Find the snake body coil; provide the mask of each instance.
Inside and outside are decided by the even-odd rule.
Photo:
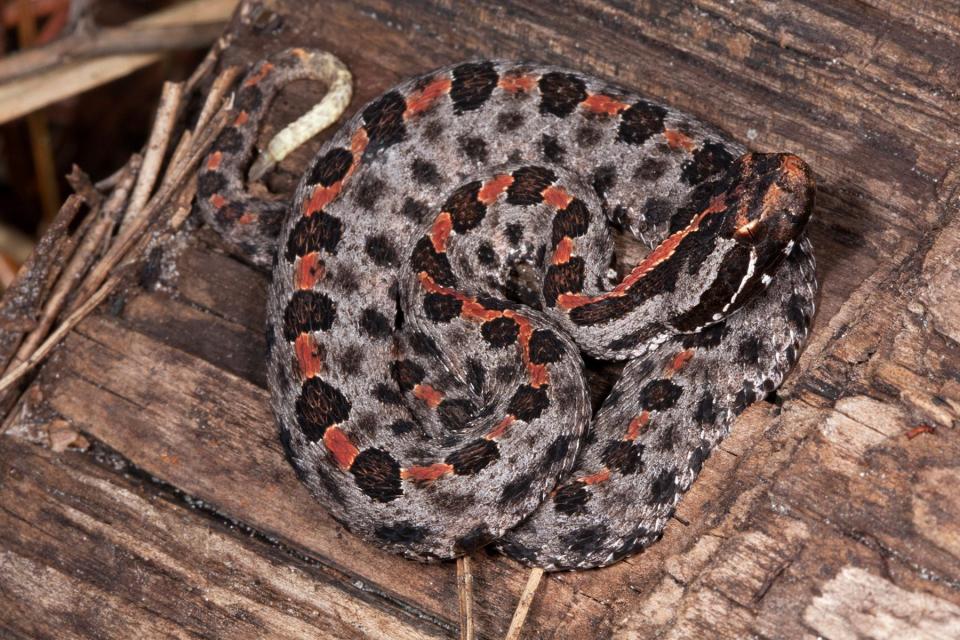
[[[291,206],[265,208],[237,193],[258,124],[283,73],[304,56],[287,52],[253,71],[238,93],[239,123],[225,130],[199,178],[198,201],[208,220],[262,263],[273,247],[251,241],[253,232],[279,236],[268,310],[269,382],[283,442],[301,479],[332,515],[358,535],[417,559],[449,558],[492,542],[523,562],[550,570],[603,566],[657,540],[676,504],[739,412],[777,387],[798,356],[813,314],[816,285],[812,253],[804,234],[815,190],[809,168],[794,155],[746,153],[742,147],[695,119],[597,79],[561,69],[511,62],[469,62],[407,81],[368,104],[324,146],[303,175]],[[582,358],[626,361],[623,373],[597,411],[591,411]],[[635,236],[651,249],[641,263],[621,268],[614,260],[611,226]]]

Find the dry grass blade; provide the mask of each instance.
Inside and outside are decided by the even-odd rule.
[[[504,640],[518,640],[525,621],[538,586],[545,571],[540,568],[533,568],[519,600],[518,605],[515,611],[506,635]]]
[[[139,53],[102,56],[85,60],[66,62],[49,69],[0,84],[0,122],[6,122],[52,103],[108,82],[154,62],[162,57],[162,53]],[[131,27],[155,27],[224,21],[231,15],[238,0],[186,0],[129,23]]]

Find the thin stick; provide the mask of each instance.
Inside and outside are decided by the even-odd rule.
[[[108,176],[94,183],[94,187],[101,192],[106,192],[114,187],[125,173],[128,166],[125,164]]]
[[[234,65],[223,70],[213,82],[204,104],[193,130],[197,131],[202,130],[209,122],[220,106],[224,97],[230,90],[241,70],[239,66]]]
[[[11,361],[9,368],[27,360],[35,351],[48,332],[61,311],[68,296],[73,290],[94,257],[95,251],[101,239],[99,227],[102,209],[98,193],[93,190],[91,185],[89,190],[94,192],[94,196],[81,194],[93,210],[87,215],[87,220],[96,220],[85,231],[53,287],[44,305],[36,326],[25,338]]]
[[[42,111],[28,114],[27,122],[32,155],[42,209],[42,222],[45,227],[58,211],[60,199],[49,129],[46,116]],[[18,0],[17,5],[20,14],[17,28],[19,44],[23,50],[32,46],[37,37],[35,17],[29,0]]]
[[[473,579],[470,557],[465,555],[457,558],[457,583],[459,603],[460,625],[460,640],[475,640],[475,633],[473,619]]]
[[[536,591],[539,584],[544,573],[543,569],[538,567],[532,569],[525,587],[520,597],[517,608],[512,619],[504,640],[518,640]]]
[[[170,161],[170,166],[175,166],[180,163],[182,159],[192,146],[195,132],[201,131],[206,126],[221,104],[224,96],[230,89],[240,71],[239,66],[233,66],[224,70],[214,81],[208,93],[203,107],[192,131],[188,130],[183,133]]]
[[[207,153],[209,146],[225,125],[227,120],[227,110],[221,110],[208,127],[197,136],[197,142],[190,156],[179,166],[170,168],[173,177],[165,182],[134,222],[122,230],[105,256],[91,271],[77,294],[77,299],[82,300],[92,293],[106,278],[111,269],[120,262],[128,251],[137,241],[159,210],[166,205],[169,200],[193,171],[203,156]]]
[[[122,229],[134,223],[140,215],[156,183],[171,135],[175,120],[182,98],[182,83],[165,82],[153,127],[144,156],[143,164],[121,226]]]
[[[7,332],[6,343],[0,353],[0,370],[6,369],[23,338],[35,325],[33,319],[55,283],[61,271],[63,256],[72,252],[75,240],[68,232],[82,209],[84,201],[79,195],[71,194],[64,202],[49,229],[39,241],[13,282],[0,297],[0,304],[9,318],[0,318],[0,331]]]
[[[145,53],[104,56],[82,61],[70,62],[8,82],[0,84],[0,123],[7,121],[132,72],[162,58],[162,53]],[[154,26],[180,24],[187,22],[211,22],[228,19],[237,5],[237,0],[185,0],[143,18],[130,22],[129,26]]]
[[[228,33],[219,37],[210,48],[203,60],[191,74],[185,83],[185,93],[190,94],[216,65],[220,58],[222,52],[228,48],[233,40],[233,35]]]
[[[139,170],[142,159],[139,154],[135,154],[123,168],[124,174],[120,176],[116,187],[103,204],[99,215],[76,251],[71,263],[66,269],[58,285],[69,278],[73,281],[66,288],[66,293],[72,292],[90,267],[93,260],[101,251],[105,251],[109,238],[109,234],[123,214],[127,200]],[[61,310],[48,301],[47,305],[53,315],[59,314]],[[71,312],[82,300],[75,299],[67,309]],[[45,307],[43,318],[49,312]],[[55,297],[51,294],[51,300]]]
[[[15,383],[46,357],[66,334],[109,295],[121,280],[120,275],[115,275],[110,278],[82,305],[51,333],[35,352],[25,361],[14,368],[0,379],[0,393]]]
[[[69,36],[38,48],[13,55],[0,62],[0,82],[7,82],[56,67],[77,60],[111,55],[153,53],[200,47],[216,39],[223,29],[223,20],[183,24],[150,26],[129,26],[110,28],[101,28],[90,34]]]

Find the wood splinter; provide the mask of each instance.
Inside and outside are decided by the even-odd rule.
[[[504,640],[518,640],[537,589],[544,574],[544,569],[537,567],[532,569],[527,582],[521,595],[506,635]]]
[[[473,619],[473,579],[470,560],[469,556],[459,556],[457,560],[457,583],[459,603],[460,625],[460,640],[475,640],[475,633]]]

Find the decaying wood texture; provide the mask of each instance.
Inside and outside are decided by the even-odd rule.
[[[426,0],[305,3],[279,0],[245,6],[228,28],[235,39],[221,65],[245,63],[295,42],[327,48],[347,62],[357,83],[352,110],[404,77],[471,56],[530,58],[600,74],[711,121],[758,150],[790,150],[803,156],[816,170],[820,192],[812,230],[823,288],[813,339],[776,403],[758,403],[744,414],[682,502],[662,541],[640,555],[603,570],[548,575],[535,593],[523,637],[711,638],[715,637],[960,638],[960,499],[956,490],[960,450],[960,219],[960,2],[785,0],[779,3],[708,0],[633,3],[583,2],[450,3]],[[128,637],[132,634],[233,637],[458,637],[457,579],[454,564],[423,566],[378,551],[339,528],[297,482],[274,435],[263,372],[263,310],[267,277],[226,253],[202,228],[150,252],[138,278],[74,329],[7,417],[0,447],[0,629],[14,637]],[[504,558],[480,552],[473,557],[475,631],[480,638],[503,638],[530,572]],[[303,82],[284,92],[261,139],[303,111],[320,92]],[[289,190],[317,141],[283,162],[267,184]],[[54,427],[79,431],[90,448],[54,454],[48,447]]]

